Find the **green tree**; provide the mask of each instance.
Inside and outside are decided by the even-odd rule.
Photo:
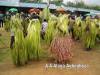
[[[95,6],[86,5],[83,1],[84,0],[75,0],[75,3],[68,1],[70,2],[66,2],[68,3],[63,5],[73,7],[80,8],[84,8],[89,9],[100,10],[100,6],[95,5]]]

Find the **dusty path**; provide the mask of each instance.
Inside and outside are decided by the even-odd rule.
[[[55,68],[51,68],[45,69],[45,64],[49,63],[51,62],[45,61],[47,60],[36,62],[37,61],[32,62],[29,64],[25,66],[18,68],[14,66],[10,60],[6,60],[5,62],[0,64],[0,75],[100,75],[100,70],[99,72],[100,68],[100,58],[99,60],[100,54],[99,55],[100,51],[100,50],[94,50],[89,52],[81,50],[79,46],[78,46],[74,53],[74,56],[70,64],[88,64],[88,67],[86,68],[80,68],[82,69],[78,68],[79,69],[73,68],[70,69],[66,68],[68,69],[63,68],[65,69]]]

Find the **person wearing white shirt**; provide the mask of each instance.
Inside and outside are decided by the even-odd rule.
[[[41,35],[42,39],[44,39],[46,29],[47,29],[48,24],[45,18],[42,24],[42,28]]]

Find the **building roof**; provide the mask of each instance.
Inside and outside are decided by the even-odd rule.
[[[43,8],[47,7],[47,4],[45,3],[19,3],[19,6],[22,7],[30,7],[39,8]],[[51,9],[57,9],[57,6],[54,4],[50,4],[49,7]]]
[[[0,1],[0,6],[11,6],[18,7],[22,7],[33,8],[31,7],[36,8],[45,8],[47,5],[47,3],[29,3],[15,2],[10,2]],[[75,11],[88,12],[93,12],[100,13],[100,11],[93,10],[91,9],[77,8],[72,7],[68,7],[63,4],[60,5],[62,6],[58,6],[55,4],[50,4],[49,7],[51,9],[57,9],[58,7],[62,7],[66,10]]]
[[[0,6],[19,6],[19,2],[12,2],[4,1],[0,1]]]

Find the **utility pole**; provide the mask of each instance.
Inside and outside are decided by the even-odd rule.
[[[48,8],[50,4],[50,0],[48,0],[47,2],[47,6]]]

